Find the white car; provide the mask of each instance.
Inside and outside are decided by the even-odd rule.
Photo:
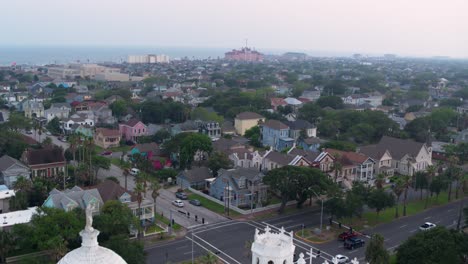
[[[171,203],[174,203],[172,204],[178,207],[184,207],[184,203],[180,200],[175,200]]]
[[[48,131],[45,133],[47,136],[51,136],[52,134],[52,133]]]
[[[435,224],[428,222],[425,223],[418,228],[422,231],[426,231],[434,228],[437,226]]]
[[[136,168],[132,168],[130,171],[130,174],[133,176],[135,176],[139,174],[140,170]]]
[[[348,257],[340,254],[336,255],[335,258],[339,261],[336,263],[348,263],[349,259]]]

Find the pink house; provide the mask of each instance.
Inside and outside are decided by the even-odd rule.
[[[121,124],[119,124],[119,129],[122,139],[124,139],[127,141],[137,142],[138,137],[148,135],[148,130],[147,126],[140,121],[135,119],[131,119],[125,123]]]

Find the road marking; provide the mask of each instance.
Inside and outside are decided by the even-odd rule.
[[[450,212],[454,210],[453,207],[452,209],[448,209],[447,212]]]
[[[189,246],[187,245],[179,247],[176,247],[176,249],[181,249]]]
[[[234,261],[235,262],[239,264],[242,264],[239,262],[235,259],[228,255],[228,254],[217,248],[216,247],[205,240],[201,238],[200,237],[193,234],[191,235],[195,236],[198,239],[202,241],[211,247],[217,251],[215,252],[219,252],[223,254]]]
[[[298,224],[296,225],[290,226],[283,228],[285,229],[289,229],[294,230],[290,228],[301,226],[302,226],[302,224]]]
[[[412,233],[417,231],[417,229],[415,229],[413,230],[409,231]]]
[[[407,226],[408,225],[403,225],[398,228],[403,228]]]
[[[438,224],[443,221],[440,220],[433,223]]]
[[[383,240],[385,241],[389,241],[391,239],[389,238],[385,239]]]
[[[350,254],[354,253],[358,251],[357,249],[353,250],[348,253]]]
[[[191,251],[183,253],[184,255],[191,254],[193,252]]]
[[[184,239],[183,240],[179,240],[167,243],[161,244],[156,245],[143,248],[146,250],[151,249],[162,247],[164,247],[170,245],[179,244],[177,243],[187,242]]]
[[[432,218],[432,216],[428,216],[428,217],[423,218],[426,220]]]
[[[197,234],[205,232],[214,230],[215,229],[226,227],[232,225],[238,224],[242,224],[242,222],[232,222],[234,223],[230,223],[214,227],[205,229],[199,230],[194,231],[194,234]]]
[[[209,252],[214,255],[215,255],[220,259],[226,263],[230,263],[224,259],[220,256],[215,254],[215,253],[203,246],[199,243],[195,241],[190,238],[186,237],[189,240],[193,242],[199,246],[204,249],[208,252]]]
[[[292,222],[292,220],[288,220],[286,221],[275,223],[273,224],[277,225],[281,225],[289,222]]]

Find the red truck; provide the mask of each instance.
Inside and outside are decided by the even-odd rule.
[[[341,233],[338,237],[338,240],[342,241],[346,241],[348,239],[353,238],[358,236],[359,235],[355,232],[351,232],[347,231],[349,232],[345,232]]]

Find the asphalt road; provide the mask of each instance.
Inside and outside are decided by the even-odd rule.
[[[160,189],[160,195],[156,201],[157,212],[161,213],[169,218],[172,210],[172,215],[175,222],[187,228],[190,227],[200,225],[203,218],[206,224],[209,224],[227,220],[228,219],[202,207],[195,206],[184,200],[184,208],[179,208],[172,205],[172,201],[176,200],[175,193],[177,186],[169,189]],[[112,164],[109,170],[100,169],[98,172],[98,178],[103,180],[107,177],[112,176],[116,177],[120,181],[121,186],[125,187],[125,178],[121,169]],[[131,192],[135,187],[134,176],[129,175],[127,179],[127,187]],[[151,194],[148,190],[145,197],[148,199],[152,200]],[[195,220],[195,216],[197,216],[197,220]],[[190,213],[189,217],[187,213]]]
[[[204,255],[208,251],[217,254],[225,263],[252,263],[248,253],[250,249],[245,246],[247,242],[253,239],[256,227],[262,230],[268,225],[274,228],[284,227],[288,231],[301,229],[302,225],[320,227],[320,209],[315,209],[288,216],[278,217],[262,222],[247,221],[243,222],[237,221],[228,221],[192,228],[185,238],[167,243],[147,247],[147,263],[176,263],[191,259],[192,251],[192,240],[194,257]],[[380,225],[365,231],[366,234],[378,233],[384,236],[386,249],[393,250],[410,236],[419,231],[419,226],[426,221],[451,228],[455,228],[458,215],[459,202],[443,205],[409,217],[403,217],[390,223]],[[350,251],[343,248],[343,242],[333,241],[323,244],[311,244],[295,239],[296,254],[309,252],[310,248],[314,248],[314,252],[321,251],[321,261],[314,259],[313,263],[322,263],[324,259],[330,260],[335,254],[342,254],[363,261],[365,247]],[[368,237],[361,237],[368,243]],[[324,226],[329,223],[324,222]]]
[[[65,150],[69,148],[69,143],[67,142],[63,142],[59,140],[58,139],[56,136],[51,135],[49,136],[44,133],[43,133],[40,135],[37,133],[28,134],[24,132],[22,132],[22,134],[31,138],[39,142],[41,142],[47,137],[51,138],[54,145],[60,146]]]

